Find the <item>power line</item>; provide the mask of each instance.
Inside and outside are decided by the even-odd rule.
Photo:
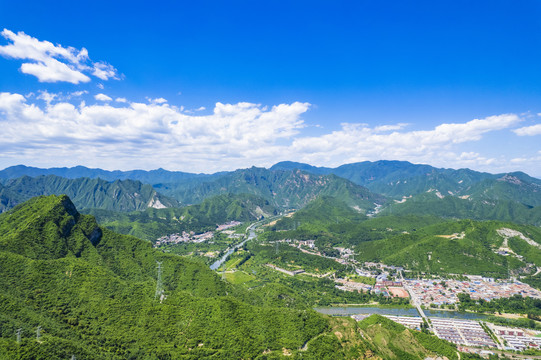
[[[162,295],[164,291],[163,289],[162,280],[162,266],[161,268],[162,262],[156,261],[157,265],[157,273],[158,271],[157,278],[157,282],[156,286],[155,299],[156,299]]]

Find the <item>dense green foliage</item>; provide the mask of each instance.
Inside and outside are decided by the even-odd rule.
[[[307,204],[305,207],[297,211],[290,217],[284,217],[269,229],[274,230],[293,230],[299,228],[302,224],[309,223],[311,229],[318,228],[325,228],[325,225],[335,224],[347,222],[359,222],[368,218],[352,208],[342,201],[330,196],[321,196]]]
[[[444,222],[440,218],[429,216],[388,216],[371,218],[367,219],[350,208],[345,209],[342,203],[332,199],[316,199],[306,207],[298,211],[291,218],[284,218],[268,228],[261,238],[271,241],[285,239],[316,240],[317,248],[325,252],[332,251],[333,247],[341,246],[348,247],[354,247],[364,242],[384,239],[406,232],[410,232],[429,225]]]
[[[380,216],[415,214],[421,216],[429,215],[444,218],[459,218],[464,219],[468,218],[476,220],[493,220],[508,221],[525,224],[541,225],[541,206],[533,207],[516,201],[479,198],[470,197],[464,198],[453,196],[438,197],[434,192],[418,195],[401,203],[394,204],[388,207],[381,212]]]
[[[126,211],[143,210],[149,207],[169,207],[178,205],[177,201],[160,194],[149,185],[134,180],[118,180],[111,182],[100,179],[81,178],[73,179],[64,178],[53,175],[34,177],[25,176],[5,181],[4,190],[0,189],[0,196],[11,197],[10,205],[22,202],[36,196],[45,195],[58,195],[67,194],[78,208],[98,208],[107,210]],[[4,206],[0,211],[7,209],[10,206]]]
[[[376,321],[359,327],[352,319],[330,319],[308,309],[317,297],[321,299],[335,287],[330,280],[313,278],[313,294],[309,293],[305,284],[312,282],[276,274],[269,269],[277,278],[273,281],[265,275],[256,288],[232,285],[222,280],[205,266],[187,259],[157,251],[147,242],[100,228],[93,217],[79,214],[67,196],[48,196],[35,198],[0,216],[0,357],[8,359],[66,359],[74,355],[78,359],[245,359],[249,358],[268,359],[286,358],[299,359],[348,359],[378,356],[385,358],[404,358],[403,355],[447,354],[447,348],[432,336],[408,343],[396,340],[396,326],[384,319],[382,325]],[[388,329],[390,348],[381,347],[381,336],[373,340],[373,330]],[[254,255],[236,263],[242,268],[257,268]],[[157,292],[157,260],[161,265],[162,290]],[[21,329],[22,341],[17,343],[15,337],[16,329]],[[362,298],[369,295],[341,292],[347,296]],[[42,328],[39,342],[35,336],[38,326]],[[407,339],[416,339],[419,335],[408,334]]]
[[[278,243],[274,244],[250,244],[248,248],[254,256],[253,261],[262,264],[270,263],[278,266],[282,268],[291,269],[301,268],[308,272],[319,273],[323,273],[338,271],[346,271],[347,267],[331,259],[320,256],[304,253],[296,248],[283,243]]]
[[[476,300],[472,300],[469,294],[463,293],[457,295],[460,300],[459,309],[464,310],[471,310],[479,312],[502,313],[527,314],[531,317],[536,318],[541,318],[541,299],[536,299],[528,297],[523,297],[520,295],[514,295],[513,297],[507,298],[494,299],[490,301],[486,301],[482,299]]]
[[[183,208],[176,208],[156,209],[150,208],[143,211],[131,212],[117,212],[95,209],[90,209],[82,212],[94,215],[100,224],[118,233],[132,235],[142,239],[153,241],[162,236],[185,231],[193,231],[197,233],[214,230],[216,226],[234,220],[243,222],[254,221],[262,217],[266,217],[276,214],[276,209],[265,200],[256,196],[245,194],[222,194],[204,200],[201,204],[188,206]]]
[[[352,269],[331,259],[304,253],[297,249],[285,244],[260,244],[246,243],[245,249],[236,253],[227,260],[225,277],[229,281],[236,284],[240,284],[254,294],[258,294],[274,305],[303,309],[318,306],[327,306],[333,304],[360,304],[374,302],[404,306],[408,306],[409,300],[396,298],[387,298],[380,294],[376,295],[369,292],[352,292],[339,290],[331,277],[336,276],[345,276],[351,273]],[[295,276],[287,275],[268,266],[268,263],[287,270],[297,270],[301,268],[307,272]]]
[[[149,243],[100,229],[92,217],[79,214],[66,196],[36,198],[0,216],[0,290],[0,335],[2,339],[0,353],[15,358],[20,353],[35,358],[41,353],[42,358],[60,358],[70,351],[80,359],[214,357],[221,358],[255,357],[266,350],[279,351],[283,348],[296,349],[327,328],[327,321],[312,311],[292,311],[264,306],[264,299],[255,297],[222,281],[208,268],[173,255],[164,254],[152,249]],[[162,261],[165,300],[155,299],[156,278],[156,263]],[[30,340],[38,325],[43,327],[43,347]],[[14,331],[22,327],[25,340],[20,346],[15,345]],[[62,343],[62,349],[50,350]]]

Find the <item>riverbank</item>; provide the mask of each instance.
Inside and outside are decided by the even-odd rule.
[[[416,317],[421,316],[415,307],[391,306],[371,306],[364,304],[366,306],[352,306],[352,304],[348,304],[348,306],[340,306],[316,307],[314,310],[323,314],[334,316],[348,316],[360,314],[374,314],[400,316],[409,316]],[[443,318],[452,318],[468,320],[485,320],[489,317],[486,315],[466,312],[450,311],[425,310],[426,317]]]
[[[344,308],[353,307],[375,307],[385,309],[414,309],[415,307],[410,304],[401,305],[399,304],[380,304],[376,302],[370,302],[372,303],[356,304],[330,304],[329,307],[346,307]]]

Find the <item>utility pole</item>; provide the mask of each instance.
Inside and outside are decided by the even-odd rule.
[[[20,328],[16,330],[16,339],[17,343],[20,343],[21,341],[21,336],[22,328]]]
[[[159,298],[163,294],[162,283],[162,266],[161,268],[162,262],[156,261],[157,265],[157,272],[158,270],[157,278],[157,282],[155,295],[155,299]]]

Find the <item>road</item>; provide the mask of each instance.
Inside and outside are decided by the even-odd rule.
[[[410,295],[411,301],[413,305],[417,308],[417,310],[421,316],[423,318],[424,322],[428,324],[429,328],[434,334],[438,335],[435,331],[435,329],[433,328],[431,323],[421,307],[421,303],[420,301],[413,290],[410,290],[409,286],[404,280],[402,272],[399,272],[400,276],[403,286],[408,292]]]
[[[210,265],[210,270],[216,270],[222,266],[222,265],[227,259],[230,255],[234,253],[237,249],[241,247],[248,241],[257,238],[255,231],[256,228],[260,226],[267,221],[273,221],[279,219],[284,215],[277,215],[254,223],[247,227],[246,232],[248,236],[245,240],[231,248],[228,248],[225,254],[217,261]]]
[[[255,230],[254,229],[250,229],[249,231],[249,235],[245,240],[229,249],[226,252],[220,259],[213,263],[210,267],[211,270],[217,270],[226,261],[229,256],[239,248],[241,247],[249,240],[256,238]]]

